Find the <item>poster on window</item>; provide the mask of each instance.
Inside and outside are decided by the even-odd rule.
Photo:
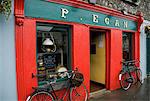
[[[98,37],[98,46],[99,48],[103,48],[104,47],[103,42],[103,38],[102,34],[99,34]]]

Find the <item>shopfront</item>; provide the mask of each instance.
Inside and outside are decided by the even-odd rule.
[[[16,23],[15,27],[16,39],[16,48],[17,78],[18,100],[25,100],[27,96],[33,92],[32,87],[39,85],[41,85],[46,77],[38,79],[36,78],[32,78],[32,74],[42,74],[54,72],[58,67],[62,66],[67,68],[67,70],[73,70],[76,66],[84,75],[84,83],[88,89],[90,94],[90,89],[92,86],[91,82],[95,82],[99,84],[103,85],[103,87],[109,90],[114,90],[120,87],[118,79],[118,74],[122,67],[122,64],[120,63],[123,59],[127,60],[132,59],[139,59],[139,28],[140,23],[139,21],[140,17],[131,15],[123,15],[121,12],[89,4],[88,3],[75,0],[66,1],[56,0],[28,0],[22,1],[16,0],[15,15]],[[48,44],[53,44],[53,47],[47,48],[43,45]]]

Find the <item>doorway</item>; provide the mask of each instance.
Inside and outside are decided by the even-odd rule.
[[[106,81],[105,83],[106,79],[106,40],[105,36],[106,34],[105,30],[97,30],[94,29],[90,30],[90,91],[91,93],[94,92],[101,90],[105,88],[106,88]]]

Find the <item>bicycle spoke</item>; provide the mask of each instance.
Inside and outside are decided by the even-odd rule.
[[[40,92],[37,92],[31,96],[32,97],[28,100],[31,101],[53,101],[53,98],[51,94],[47,92],[41,91],[43,92],[38,91]]]
[[[71,93],[71,101],[87,101],[88,93],[84,85],[80,85],[82,86],[72,88]]]

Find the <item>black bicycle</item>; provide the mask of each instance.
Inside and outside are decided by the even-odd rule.
[[[54,79],[50,81],[47,81],[47,83],[41,87],[33,87],[34,91],[30,96],[28,96],[26,101],[87,101],[88,99],[88,92],[84,84],[83,83],[84,77],[83,79],[83,74],[78,72],[77,68],[76,70],[72,71],[61,72],[55,73],[49,75],[51,79],[52,78]],[[63,78],[67,78],[67,86],[65,88],[65,92],[63,92],[63,96],[61,97],[55,93],[58,92],[54,90],[53,86],[57,81],[59,77],[60,79],[60,75],[63,75]],[[33,77],[39,77],[42,75],[38,75],[34,76],[33,74]]]
[[[137,65],[136,67],[137,62],[138,64],[139,62],[140,61],[132,60],[130,61],[121,62],[123,65],[123,67],[119,74],[119,81],[122,89],[124,90],[128,90],[131,86],[132,84],[136,84],[136,83],[140,82],[141,85],[143,83],[142,78],[142,74],[141,70]]]

